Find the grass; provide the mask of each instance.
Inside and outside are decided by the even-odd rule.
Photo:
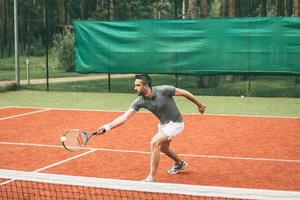
[[[0,107],[9,106],[30,106],[37,107],[60,108],[81,109],[104,110],[124,111],[129,107],[132,101],[136,98],[136,94],[132,93],[110,93],[66,92],[59,92],[31,91],[23,90],[12,92],[0,93]],[[300,117],[300,99],[296,98],[277,98],[235,97],[209,96],[199,96],[197,97],[207,105],[207,113],[210,114],[246,115],[263,116],[279,116]],[[184,98],[180,97],[176,97],[175,99],[180,109],[183,113],[197,113],[197,109],[194,104],[191,103]]]

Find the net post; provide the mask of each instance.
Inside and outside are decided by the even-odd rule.
[[[247,90],[248,96],[251,96],[251,76],[252,75],[248,74],[248,81]]]
[[[30,85],[30,73],[29,64],[29,60],[27,57],[26,62],[26,67],[27,81],[27,85]]]
[[[14,33],[15,55],[15,75],[16,83],[19,87],[20,83],[20,73],[19,58],[18,41],[18,1],[16,0],[14,0]]]
[[[45,48],[46,60],[46,90],[49,91],[49,75],[48,56],[49,40],[49,35],[48,31],[49,33],[48,26],[48,0],[45,0],[45,24],[46,40]]]
[[[109,72],[108,75],[108,91],[111,92],[111,76]]]

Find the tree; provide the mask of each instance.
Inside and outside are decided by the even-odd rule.
[[[58,9],[59,10],[58,15],[58,21],[59,25],[65,25],[65,0],[59,0]]]
[[[294,16],[300,16],[300,0],[294,0]]]
[[[203,18],[208,17],[208,1],[206,0],[201,0],[200,3],[200,17],[205,17]]]
[[[74,71],[75,67],[75,63],[74,65],[75,59],[74,57],[75,53],[75,40],[74,35],[70,30],[66,29],[65,29],[62,34],[59,34],[55,35],[54,42],[54,46],[52,50],[53,52],[54,50],[53,54],[55,54],[58,59],[58,68],[61,69],[66,70],[64,71],[69,72]]]
[[[192,19],[197,18],[197,15],[196,2],[195,0],[188,0],[188,11],[190,15],[191,20]]]
[[[0,39],[1,55],[3,58],[4,54],[4,39],[5,29],[4,31],[5,23],[4,25],[5,21],[4,22],[5,14],[5,4],[4,6],[5,1],[1,0],[3,1],[0,1]]]
[[[229,17],[238,17],[239,15],[239,0],[229,0],[228,3],[229,4],[228,7],[229,7],[228,11]],[[235,76],[233,75],[227,75],[226,77],[226,81],[231,82],[233,82],[235,80]]]
[[[236,17],[240,16],[239,9],[240,11],[239,6],[240,8],[239,0],[230,0],[228,1],[229,5],[228,4],[229,8],[228,13],[230,17]]]
[[[283,9],[284,11],[283,6],[283,1],[281,0],[276,0],[275,6],[276,10],[276,16],[284,16],[284,14]]]
[[[260,4],[260,8],[259,12],[261,17],[266,17],[267,15],[267,0],[261,0]]]
[[[294,0],[294,16],[299,17],[300,15],[300,0]],[[295,81],[296,84],[300,84],[300,76],[296,76]]]
[[[198,75],[200,76],[196,76],[196,78],[197,84],[199,88],[203,88],[216,87],[219,83],[219,76],[208,76]],[[200,3],[200,15],[198,15],[202,18],[204,18],[208,17],[208,1],[206,0],[201,0]]]
[[[223,17],[227,17],[228,15],[228,8],[227,4],[228,6],[228,1],[226,0],[221,0],[220,12],[220,16]]]
[[[292,1],[290,0],[284,0],[284,5],[285,9],[284,12],[285,16],[291,16],[293,11],[292,6]]]
[[[109,20],[113,20],[114,18],[114,1],[112,0],[108,0],[108,7],[109,15],[108,13],[109,19]]]
[[[84,19],[85,17],[85,10],[86,12],[85,5],[85,0],[80,0],[80,15],[81,19]]]

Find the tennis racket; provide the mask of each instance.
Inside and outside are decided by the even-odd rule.
[[[89,141],[91,137],[97,134],[97,132],[89,132],[83,131],[79,129],[71,129],[64,134],[62,135],[61,140],[62,144],[66,150],[73,151],[77,151],[83,148],[88,141]]]

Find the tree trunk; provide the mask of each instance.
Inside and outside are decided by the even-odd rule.
[[[197,13],[196,4],[195,0],[188,0],[188,8],[191,20],[192,19],[197,18]]]
[[[22,49],[26,49],[25,46],[25,38],[26,32],[24,27],[25,23],[25,21],[23,17],[19,17],[18,20],[19,20],[18,25],[19,23],[19,41],[20,47],[22,44]],[[22,16],[23,11],[22,7],[19,7],[19,14],[17,15]]]
[[[108,0],[109,4],[109,8],[108,6],[109,12],[109,20],[113,20],[114,18],[114,4],[113,0]]]
[[[40,16],[42,17],[43,21],[43,27],[46,27],[46,23],[45,8],[45,1],[40,1]]]
[[[31,49],[32,37],[32,33],[30,23],[30,16],[28,15],[27,23],[26,28],[27,35],[26,38],[27,51],[27,55],[30,55],[31,53]]]
[[[4,22],[4,16],[3,18],[4,11],[3,7],[4,3],[4,1],[0,0],[0,38],[2,38],[4,37],[4,30],[3,32],[4,26],[3,27]],[[3,40],[1,39],[0,40],[1,55],[0,57],[3,57],[4,55],[3,49],[4,50]]]
[[[294,0],[294,16],[295,16],[299,17],[300,15],[300,0]]]
[[[227,0],[222,0],[221,2],[220,11],[220,15],[221,17],[225,17],[228,16],[228,8],[227,3],[228,5]]]
[[[237,16],[236,9],[236,0],[229,0],[229,15],[230,17],[234,17]]]
[[[295,16],[299,17],[300,15],[300,0],[294,0],[294,16]],[[296,76],[295,78],[295,82],[296,84],[300,84],[300,76]]]
[[[134,15],[133,17],[133,9],[132,0],[128,0],[127,3],[127,13],[128,19],[133,19]]]
[[[230,0],[228,1],[229,3],[229,12],[228,12],[230,17],[235,17],[239,16],[239,11],[238,13],[239,7],[238,9],[239,3],[238,1],[240,0]],[[226,77],[226,81],[231,82],[233,82],[235,80],[235,76],[233,75],[227,75]]]
[[[208,4],[207,0],[201,0],[200,3],[200,16],[201,18],[205,18],[208,17]]]
[[[3,7],[3,12],[1,13],[3,21],[3,29],[1,29],[2,31],[2,46],[3,44],[2,51],[2,56],[6,55],[5,54],[5,50],[8,46],[9,45],[8,40],[8,30],[9,32],[8,25],[8,18],[7,20],[8,7],[7,3],[9,3],[5,0],[4,0],[2,5]]]
[[[291,16],[292,14],[292,4],[291,0],[284,0],[284,6],[285,8],[284,12],[285,16]]]
[[[58,13],[59,17],[58,16],[59,25],[61,26],[65,25],[65,5],[64,0],[59,0],[59,2],[58,6],[59,14]]]
[[[65,13],[65,25],[70,25],[71,23],[70,9],[71,5],[70,6],[71,2],[70,1],[66,1],[65,4],[65,9],[64,7]]]
[[[197,75],[196,78],[197,84],[199,88],[207,88],[214,87],[218,86],[219,82],[219,76],[213,76]],[[204,18],[208,17],[208,1],[206,0],[201,0],[200,3],[200,15],[198,15],[202,18]]]
[[[80,3],[80,15],[81,19],[84,19],[85,17],[85,0],[81,0]]]
[[[96,13],[101,13],[102,12],[104,7],[103,2],[102,0],[96,0]]]
[[[284,5],[282,0],[276,0],[275,8],[276,10],[276,16],[284,16],[283,9]]]
[[[267,1],[268,0],[261,0],[260,5],[260,12],[259,10],[260,14],[261,17],[266,17],[267,15],[267,5],[266,7],[267,3],[266,5]]]
[[[10,20],[10,14],[9,10],[10,11],[9,3],[10,2],[6,1],[6,20],[7,26],[6,33],[8,34],[6,34],[8,51],[8,55],[9,57],[12,56],[13,44],[13,38],[14,34],[13,30],[14,30],[13,20]]]
[[[228,10],[229,4],[227,3],[231,3],[231,0],[230,1],[226,0],[222,0],[221,2],[220,11],[220,15],[221,17],[225,17],[229,16],[229,8]],[[234,80],[234,76],[232,75],[226,75],[226,81],[232,81]],[[231,14],[233,13],[231,10]],[[231,7],[232,9],[232,6]]]

